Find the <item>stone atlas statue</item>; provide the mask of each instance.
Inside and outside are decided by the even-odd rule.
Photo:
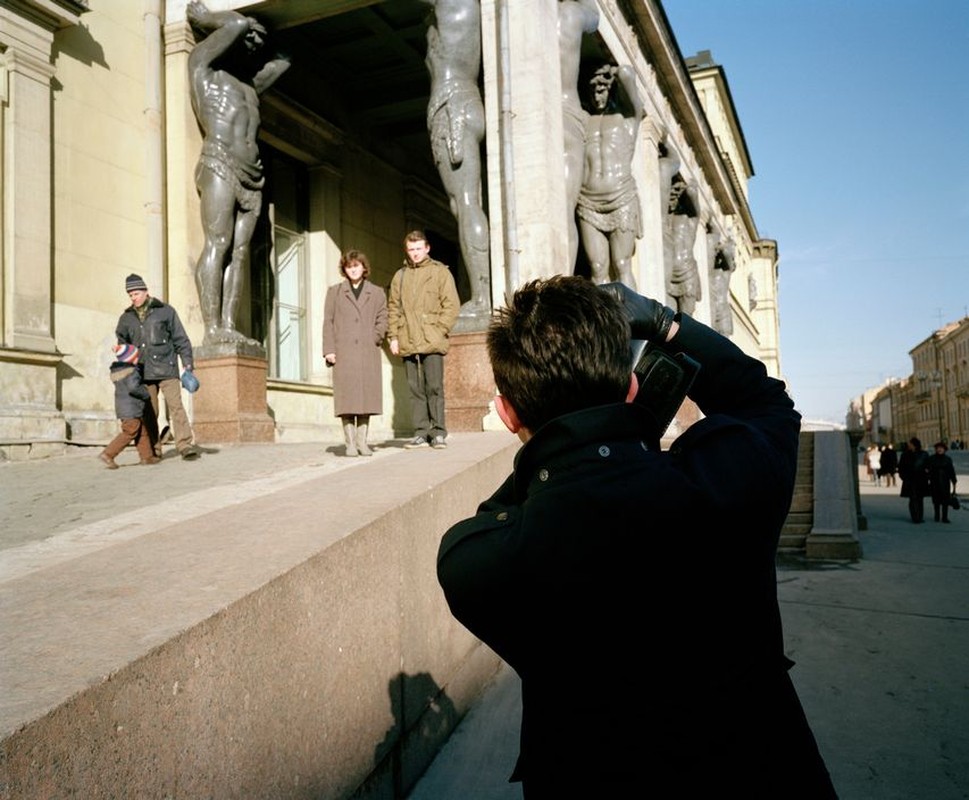
[[[448,196],[451,210],[457,220],[461,253],[469,276],[471,299],[460,307],[461,318],[488,318],[491,310],[490,257],[489,223],[481,201],[481,144],[485,135],[485,111],[478,86],[481,58],[481,14],[479,0],[421,0],[434,8],[427,32],[426,62],[431,80],[427,119],[433,157]]]
[[[596,69],[590,80],[590,112],[585,117],[585,160],[583,178],[576,211],[581,241],[591,269],[591,278],[597,285],[616,279],[633,289],[637,286],[631,269],[637,241],[642,235],[640,205],[632,164],[640,123],[645,113],[632,68],[607,63]]]
[[[259,96],[289,68],[289,60],[282,57],[262,58],[267,30],[257,20],[234,11],[211,12],[203,3],[189,1],[185,13],[198,41],[188,59],[191,103],[204,137],[195,177],[200,200],[204,245],[196,266],[196,281],[205,329],[203,345],[231,343],[259,344],[237,331],[239,307],[250,260],[250,243],[261,211],[264,174],[256,138],[260,123]]]

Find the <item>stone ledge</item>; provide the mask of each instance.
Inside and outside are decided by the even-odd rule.
[[[451,617],[436,581],[436,549],[445,528],[465,516],[507,475],[519,444],[510,434],[480,434],[440,453],[391,453],[171,524],[0,583],[0,624],[8,639],[0,669],[3,744],[0,785],[15,797],[102,796],[107,787],[118,796],[214,796],[343,798],[368,785],[380,786],[386,765],[397,763],[401,780],[415,779],[498,666],[499,660]],[[428,714],[435,715],[436,735],[428,739]]]

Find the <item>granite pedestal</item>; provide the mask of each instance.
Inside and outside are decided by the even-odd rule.
[[[446,418],[448,430],[456,432],[480,432],[484,429],[482,420],[489,412],[489,404],[495,393],[494,381],[486,346],[486,331],[452,333],[450,349],[445,359],[445,388]]]
[[[267,360],[257,355],[240,353],[206,354],[201,347],[195,363],[195,373],[201,384],[193,400],[194,417],[193,426],[197,440],[202,443],[242,443],[273,442],[275,438],[275,427],[267,407]]]

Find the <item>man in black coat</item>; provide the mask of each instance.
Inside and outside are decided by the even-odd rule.
[[[952,459],[947,454],[948,445],[943,441],[937,441],[934,446],[934,453],[926,459],[926,469],[931,497],[933,504],[935,522],[949,523],[948,514],[952,494],[956,491],[957,480]]]
[[[438,577],[453,614],[515,669],[521,679],[523,713],[519,759],[511,780],[522,780],[525,798],[650,796],[651,788],[679,797],[832,798],[836,795],[789,676],[776,593],[775,553],[794,489],[800,421],[783,383],[767,376],[764,366],[708,327],[616,283],[597,288],[582,277],[558,276],[524,285],[491,322],[486,341],[498,391],[495,408],[507,427],[524,441],[512,474],[475,514],[446,532],[438,554]],[[630,334],[699,360],[701,368],[689,394],[705,415],[663,452],[655,419],[635,398],[638,382],[630,367]]]
[[[908,504],[911,521],[916,524],[924,523],[924,496],[929,493],[928,475],[926,471],[926,463],[929,455],[922,449],[921,440],[917,437],[912,437],[906,444],[906,448],[899,458],[898,465],[898,474],[902,481],[900,493],[902,497],[908,498]]]
[[[199,458],[200,452],[193,442],[193,432],[182,403],[179,358],[185,370],[193,371],[193,355],[192,346],[177,313],[173,307],[149,295],[145,281],[137,273],[127,276],[125,287],[132,304],[120,315],[116,330],[118,344],[132,344],[139,348],[139,356],[143,369],[143,379],[151,397],[152,413],[145,413],[145,422],[155,454],[161,456],[161,444],[158,431],[159,389],[164,396],[176,448],[185,461]]]

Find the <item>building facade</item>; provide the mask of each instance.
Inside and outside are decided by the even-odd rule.
[[[187,61],[196,41],[186,19],[184,0],[4,0],[0,5],[0,110],[2,203],[0,325],[0,447],[7,458],[35,457],[107,441],[117,430],[107,369],[118,316],[128,303],[123,280],[132,271],[144,277],[151,293],[176,307],[194,343],[202,343],[203,327],[194,273],[203,238],[194,172],[202,141],[189,96]],[[320,342],[325,288],[338,281],[340,252],[355,247],[370,255],[374,283],[386,287],[402,260],[402,237],[412,228],[426,229],[435,257],[453,267],[463,302],[470,292],[454,216],[431,155],[428,131],[427,17],[432,4],[415,0],[318,0],[312,3],[208,1],[212,10],[238,9],[268,27],[267,47],[288,54],[293,66],[261,99],[260,149],[266,172],[263,215],[254,243],[239,328],[265,346],[268,408],[277,441],[338,441],[340,434]],[[747,183],[754,173],[724,71],[707,52],[683,58],[658,0],[581,0],[598,12],[598,24],[580,42],[582,63],[603,60],[632,67],[646,108],[633,158],[643,229],[632,263],[638,289],[646,295],[667,298],[664,229],[669,197],[660,178],[660,157],[675,149],[679,177],[695,186],[697,234],[692,249],[700,284],[694,316],[715,325],[781,378],[777,300],[778,244],[759,237],[747,199]],[[528,279],[571,271],[564,191],[560,12],[576,0],[481,0],[481,90],[487,118],[481,184],[489,224],[491,306]],[[405,435],[411,430],[402,364],[384,351],[384,414],[372,421],[373,438]]]
[[[883,386],[868,390],[855,404],[864,407],[852,427],[864,428],[865,444],[900,444],[915,436],[927,447],[937,441],[964,447],[969,440],[969,316],[941,327],[909,351],[912,362],[912,374],[902,379],[890,379]]]

